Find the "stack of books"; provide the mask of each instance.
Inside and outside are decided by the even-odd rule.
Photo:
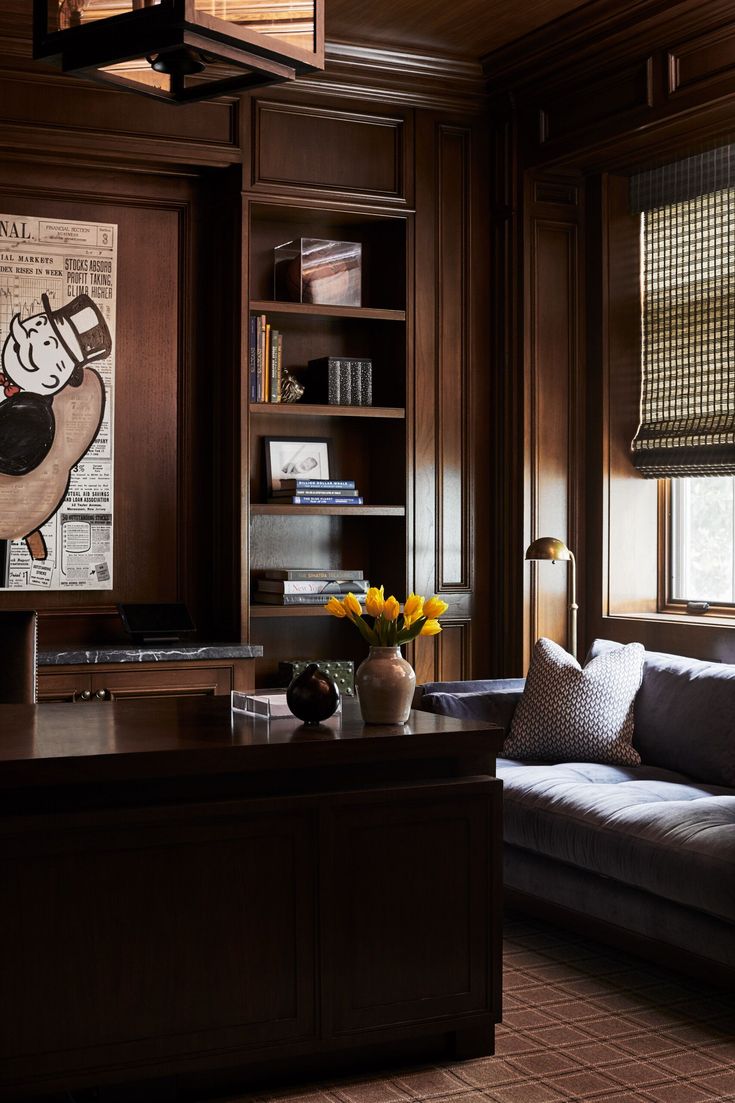
[[[354,480],[287,479],[280,479],[280,488],[272,492],[268,502],[284,505],[317,505],[356,506],[364,504],[364,500],[357,490]]]
[[[267,402],[282,402],[281,390],[283,353],[283,335],[268,323],[266,315],[253,315],[250,320],[249,375],[249,387],[250,401],[258,403]]]
[[[276,605],[324,605],[335,595],[339,596],[351,592],[360,602],[364,602],[370,583],[364,579],[362,570],[311,568],[275,568],[252,572],[256,579],[254,602]]]

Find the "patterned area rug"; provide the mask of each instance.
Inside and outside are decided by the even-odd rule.
[[[560,930],[531,921],[512,919],[505,926],[504,1022],[497,1032],[496,1056],[445,1065],[387,1071],[382,1077],[334,1080],[324,1084],[232,1099],[290,1103],[480,1103],[554,1103],[583,1100],[592,1103],[694,1103],[735,1101],[735,998],[595,943],[565,935]]]

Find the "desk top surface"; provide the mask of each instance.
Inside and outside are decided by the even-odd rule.
[[[363,725],[356,701],[345,702],[343,713],[316,727],[308,727],[291,718],[268,721],[232,711],[229,697],[173,698],[78,704],[0,705],[0,790],[48,784],[82,784],[94,782],[343,765],[433,757],[494,756],[502,745],[503,728],[483,722],[470,722],[414,711],[405,725]]]

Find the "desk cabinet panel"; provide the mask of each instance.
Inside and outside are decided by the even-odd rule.
[[[228,695],[232,689],[251,691],[254,685],[254,661],[214,662],[199,661],[162,663],[87,664],[76,666],[40,668],[38,678],[39,702],[101,702],[127,698],[217,695]]]
[[[91,698],[91,678],[89,673],[78,672],[60,673],[48,673],[44,671],[39,671],[38,680],[38,696],[39,702],[77,702]]]
[[[73,1083],[103,1065],[138,1068],[141,1079],[150,1063],[161,1069],[174,1059],[311,1037],[315,1032],[315,818],[313,810],[295,811],[282,801],[278,812],[228,811],[227,806],[197,806],[185,811],[157,810],[82,817],[65,817],[29,838],[13,838],[11,823],[0,833],[0,998],[3,1054],[0,1093],[18,1078],[43,1083],[67,1071]]]
[[[493,778],[348,796],[330,809],[324,891],[326,896],[324,942],[327,984],[324,1022],[327,1033],[350,1034],[395,1025],[488,1012],[494,1001],[492,984],[499,979],[498,932],[494,929],[498,888],[493,851],[494,820],[500,808],[500,783]]]
[[[101,700],[114,700],[146,697],[219,695],[229,693],[232,687],[232,667],[219,667],[199,664],[185,669],[143,669],[133,666],[127,666],[123,669],[92,674],[92,697]]]

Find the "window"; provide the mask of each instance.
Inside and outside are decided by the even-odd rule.
[[[670,565],[669,594],[672,602],[707,602],[711,605],[735,605],[735,477],[718,478],[686,478],[672,480],[670,488],[670,527],[669,532],[670,552],[668,559]]]
[[[631,195],[634,210],[640,212],[641,350],[640,422],[631,446],[633,464],[645,478],[662,480],[659,501],[658,609],[682,612],[689,603],[704,603],[727,615],[735,615],[735,146],[729,146],[642,174],[633,181]]]

